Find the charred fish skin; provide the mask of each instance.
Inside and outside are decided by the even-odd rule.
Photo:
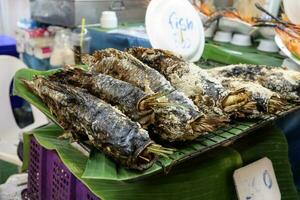
[[[189,97],[198,95],[203,93],[203,89],[200,85],[199,80],[197,74],[201,68],[190,68],[186,62],[180,58],[167,51],[158,49],[153,49],[138,47],[135,48],[130,48],[126,49],[126,53],[127,52],[135,57],[152,68],[153,68],[165,76],[168,81],[170,81],[173,86],[179,91],[185,93]]]
[[[61,104],[60,99],[56,97],[66,95],[70,101],[66,104],[67,108],[64,113],[59,113],[62,115],[60,119],[63,125],[65,121],[76,121],[69,128],[76,134],[77,131],[84,132],[94,146],[102,151],[117,162],[129,168],[141,170],[148,168],[153,164],[156,158],[153,154],[149,154],[148,158],[149,162],[142,162],[138,156],[146,149],[146,147],[153,143],[146,130],[142,129],[137,123],[133,122],[123,114],[105,102],[87,93],[81,89],[38,78],[31,83],[28,84],[36,95],[44,99],[47,106],[51,107],[53,103],[47,103],[52,101],[57,103],[59,108]],[[42,83],[43,87],[48,87],[48,90],[40,90],[41,84],[37,83]],[[58,111],[55,108],[51,111],[57,114]],[[57,95],[48,95],[55,93]],[[48,99],[52,97],[55,99]]]
[[[140,104],[142,100],[147,98],[147,94],[140,89],[136,87],[129,83],[113,78],[109,75],[101,74],[90,73],[78,68],[69,68],[69,69],[61,71],[49,76],[49,80],[61,82],[65,84],[69,84],[83,88],[87,89],[91,93],[101,99],[121,109],[121,111],[135,121],[139,121],[143,116],[151,114],[152,110],[147,108],[141,108]]]
[[[72,126],[72,122],[67,120],[63,120],[65,119],[64,115],[67,115],[67,117],[72,118],[70,113],[67,112],[68,109],[73,100],[72,97],[67,95],[64,91],[59,89],[55,90],[53,89],[52,85],[45,85],[44,83],[45,79],[35,77],[32,82],[24,80],[23,81],[24,85],[32,92],[36,95],[39,96],[49,109],[51,113],[52,114],[53,114],[59,123],[66,131],[70,130]],[[79,140],[86,141],[88,138],[84,131],[80,130],[79,129],[76,133],[71,131],[72,137],[71,139],[76,141]]]
[[[93,66],[92,64],[91,70],[101,73],[110,75],[115,78],[128,82],[140,88],[147,90],[147,80],[149,83],[149,89],[156,93],[169,93],[171,94],[166,96],[169,101],[179,104],[186,107],[194,118],[199,118],[199,113],[198,109],[193,102],[181,93],[178,93],[166,78],[157,71],[151,68],[140,61],[133,56],[127,53],[119,51],[115,49],[107,49],[105,50],[98,51],[93,54],[97,61]]]
[[[152,123],[156,129],[160,130],[160,137],[164,140],[168,140],[169,142],[186,140],[186,138],[192,138],[192,134],[195,138],[198,134],[194,134],[193,129],[190,123],[186,123],[186,120],[189,120],[190,116],[185,114],[179,106],[165,105],[166,102],[159,102],[159,99],[155,100],[155,98],[160,97],[160,94],[147,95],[145,92],[129,83],[116,79],[115,79],[108,75],[85,72],[83,70],[74,68],[58,72],[48,77],[49,80],[54,81],[59,81],[66,84],[70,84],[84,88],[94,95],[120,108],[130,118],[134,121],[137,121],[146,127]]]
[[[168,51],[159,49],[151,49],[139,47],[131,48],[125,50],[143,62],[154,68],[160,72],[180,91],[187,95],[188,97],[201,100],[204,104],[211,104],[210,107],[217,107],[221,108],[226,112],[231,112],[235,111],[243,105],[247,103],[249,94],[248,94],[241,90],[237,91],[230,91],[222,86],[221,82],[211,76],[204,70],[197,66],[192,63],[187,62]],[[228,97],[232,97],[239,97],[237,102],[232,102],[236,105],[228,105]],[[206,99],[210,100],[207,103]]]
[[[216,68],[208,71],[210,73],[219,76],[234,77],[243,79],[249,81],[255,81],[259,83],[263,86],[271,90],[280,94],[282,98],[293,101],[299,101],[300,89],[300,73],[292,70],[288,70],[283,68],[277,67],[273,67],[261,65],[239,64],[241,65],[232,65],[221,67]]]

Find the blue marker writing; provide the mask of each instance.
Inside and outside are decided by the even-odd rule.
[[[272,186],[272,180],[270,176],[270,175],[266,169],[263,173],[263,180],[266,187],[270,189]]]

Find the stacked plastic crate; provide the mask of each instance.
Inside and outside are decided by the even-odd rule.
[[[30,146],[28,180],[28,190],[27,190],[29,199],[34,200],[100,200],[89,189],[72,174],[62,162],[59,157],[54,151],[48,150],[44,148],[32,137],[30,141]]]

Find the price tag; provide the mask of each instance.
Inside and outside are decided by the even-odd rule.
[[[265,157],[265,158],[259,160],[239,169],[235,170],[234,175],[234,180],[237,193],[239,200],[281,200],[281,195],[276,178],[271,160]]]

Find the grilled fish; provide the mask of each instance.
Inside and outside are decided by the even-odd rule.
[[[155,149],[156,145],[150,138],[147,131],[141,128],[139,124],[131,120],[118,110],[107,103],[86,92],[85,90],[45,79],[46,78],[38,77],[30,81],[23,80],[24,84],[36,95],[40,97],[50,110],[52,114],[56,117],[61,126],[66,130],[71,132],[73,136],[77,137],[79,133],[83,136],[87,137],[94,147],[99,149],[118,163],[132,169],[142,170],[150,167],[155,161],[157,156],[149,151],[149,148]]]
[[[203,102],[211,108],[216,107],[220,108],[227,114],[234,112],[242,112],[242,109],[245,104],[253,105],[252,102],[249,103],[249,99],[250,94],[241,88],[238,90],[229,90],[223,87],[220,81],[209,75],[206,71],[191,63],[185,61],[179,57],[168,51],[157,49],[151,49],[138,47],[136,48],[128,48],[126,51],[134,56],[144,63],[157,70],[165,76],[177,90],[182,92],[189,97],[194,99],[194,101],[200,100],[202,102],[196,104],[201,106]],[[255,110],[255,104],[253,108]]]
[[[165,132],[161,133],[166,140],[173,141],[178,141],[191,140],[209,131],[214,130],[216,124],[217,124],[221,121],[218,119],[208,117],[198,110],[197,106],[181,92],[179,92],[157,71],[144,64],[140,61],[131,55],[114,49],[107,49],[95,52],[91,58],[86,58],[85,63],[90,65],[90,71],[106,74],[118,79],[128,82],[150,93],[152,92],[157,93],[164,93],[170,104],[177,108],[175,109],[170,106],[167,107],[171,110],[167,111],[165,115],[168,121],[172,120],[184,124],[191,129],[184,135],[171,132]],[[172,110],[177,112],[169,112]]]
[[[89,92],[107,102],[117,107],[134,121],[137,121],[146,128],[150,125],[154,125],[155,129],[159,131],[162,139],[169,139],[167,135],[175,132],[177,137],[176,141],[181,139],[178,137],[186,137],[188,134],[193,136],[193,128],[176,118],[179,109],[175,106],[169,105],[163,94],[147,94],[141,89],[131,84],[114,78],[108,75],[103,74],[86,72],[78,68],[74,68],[58,72],[48,77],[52,81],[59,81],[66,84],[71,84],[88,90]],[[161,103],[160,98],[163,98]]]
[[[300,89],[300,73],[296,71],[284,69],[285,68],[262,66],[264,65],[257,65],[242,64],[238,65],[232,65],[221,67],[215,68],[207,71],[211,74],[216,76],[235,77],[248,81],[255,81],[267,88],[271,90],[280,94],[281,98],[292,101],[299,101]]]

